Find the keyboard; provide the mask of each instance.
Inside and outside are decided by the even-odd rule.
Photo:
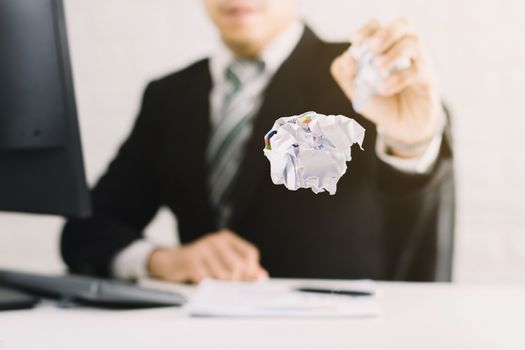
[[[0,286],[0,311],[6,310],[10,310],[25,309],[33,307],[38,301],[38,299],[30,295],[13,289]]]
[[[165,306],[182,306],[186,301],[184,296],[174,292],[158,290],[140,287],[135,284],[127,282],[76,275],[53,276],[23,272],[0,270],[0,285],[11,287],[36,295],[61,299],[65,303],[80,303],[113,308],[135,308]]]

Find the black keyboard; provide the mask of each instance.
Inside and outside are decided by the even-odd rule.
[[[21,292],[13,289],[0,286],[0,311],[5,310],[10,310],[25,309],[33,307],[38,301],[38,299],[26,293]]]
[[[119,308],[133,308],[163,306],[179,306],[185,303],[185,297],[175,292],[162,291],[140,287],[135,284],[112,280],[76,275],[55,276],[0,270],[0,285],[11,287],[34,294],[61,299],[65,302],[76,302],[101,306]]]

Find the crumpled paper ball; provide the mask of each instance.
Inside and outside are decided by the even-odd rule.
[[[364,139],[365,129],[353,119],[340,115],[324,115],[313,112],[307,112],[297,116],[285,117],[277,119],[272,129],[266,134],[264,154],[269,159],[271,167],[271,178],[274,184],[278,185],[283,184],[290,190],[294,191],[300,188],[311,188],[314,193],[327,191],[332,195],[336,193],[337,183],[347,170],[346,162],[351,160],[351,146],[356,142],[362,150],[362,144]]]
[[[375,63],[376,54],[370,49],[368,44],[366,43],[359,46],[353,45],[349,47],[348,51],[356,62],[356,75],[354,80],[355,92],[355,96],[352,102],[354,110],[361,113],[370,99],[376,95],[381,83],[395,72],[409,68],[411,65],[411,60],[408,58],[400,58],[395,64],[393,68],[389,70],[379,68]]]

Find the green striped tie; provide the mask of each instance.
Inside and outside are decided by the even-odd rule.
[[[226,81],[229,88],[223,99],[218,123],[213,130],[207,150],[208,181],[210,201],[216,213],[220,227],[226,226],[231,215],[231,197],[238,174],[238,169],[244,155],[243,149],[252,131],[252,120],[260,104],[262,91],[261,85],[254,83],[264,69],[264,63],[256,60],[242,61],[237,60],[226,69]]]

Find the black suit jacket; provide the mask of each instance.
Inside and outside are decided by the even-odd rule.
[[[375,152],[376,127],[353,110],[351,104],[330,76],[329,69],[332,60],[347,47],[343,44],[330,44],[320,41],[307,27],[305,33],[289,58],[283,63],[266,89],[264,102],[255,120],[253,135],[246,146],[246,154],[234,195],[234,211],[230,228],[260,248],[262,265],[275,277],[332,278],[360,278],[418,280],[449,279],[450,275],[453,223],[453,188],[452,155],[448,136],[444,139],[437,164],[430,175],[408,175],[392,168],[378,159]],[[130,136],[92,192],[94,213],[90,219],[68,221],[64,229],[62,243],[63,257],[73,272],[108,276],[113,257],[133,241],[142,237],[143,230],[161,206],[167,206],[178,218],[180,239],[182,243],[190,242],[217,229],[216,220],[208,203],[204,154],[210,134],[210,116],[209,95],[212,84],[207,60],[202,60],[185,69],[149,84],[145,92],[141,110]],[[278,117],[296,115],[311,110],[326,114],[342,114],[355,119],[366,128],[364,151],[354,148],[347,172],[338,183],[337,193],[333,196],[324,193],[316,195],[310,190],[290,191],[271,182],[269,164],[263,153],[263,137]]]

